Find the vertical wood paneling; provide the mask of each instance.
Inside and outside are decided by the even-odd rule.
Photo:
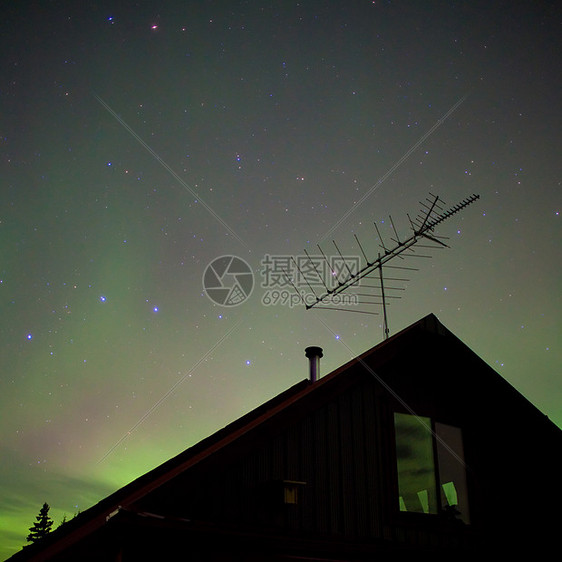
[[[341,496],[342,503],[341,508],[342,517],[341,524],[341,531],[345,536],[350,537],[354,535],[356,530],[355,509],[356,494],[354,462],[353,433],[351,409],[351,397],[348,392],[338,397],[339,431],[340,438],[339,455],[337,461],[340,467],[339,471]]]
[[[302,480],[307,483],[302,492],[301,502],[302,522],[302,529],[309,531],[314,529],[314,520],[313,511],[317,505],[315,480],[316,478],[315,470],[316,466],[315,457],[314,428],[314,416],[309,416],[302,421],[300,434],[301,438],[301,456],[302,464],[301,468]]]
[[[280,427],[266,440],[236,460],[202,476],[200,488],[194,491],[199,497],[199,514],[207,513],[218,521],[230,520],[237,524],[280,527],[292,532],[305,532],[320,536],[330,535],[349,538],[374,538],[382,536],[382,503],[385,483],[381,481],[381,460],[378,451],[381,445],[380,410],[371,380],[351,388],[284,428]],[[283,480],[294,480],[306,483],[301,491],[298,505],[283,505],[280,485]],[[279,485],[277,496],[273,492],[275,482]]]
[[[382,484],[379,463],[382,462],[379,449],[380,443],[378,436],[380,429],[378,419],[377,402],[375,398],[375,391],[373,385],[364,385],[362,389],[363,409],[363,422],[365,429],[364,445],[363,450],[364,455],[366,487],[366,507],[368,514],[368,528],[366,534],[371,537],[382,537]]]
[[[324,461],[327,466],[327,475],[328,479],[326,492],[328,501],[329,531],[333,534],[340,534],[342,521],[341,510],[341,499],[342,495],[341,484],[341,475],[339,459],[340,453],[339,415],[337,402],[335,401],[328,404],[326,410],[326,433],[327,455]]]
[[[363,395],[365,389],[361,388],[354,388],[351,392],[351,440],[353,447],[353,453],[352,466],[355,485],[354,496],[352,499],[355,511],[355,527],[354,532],[355,536],[363,537],[368,536],[369,523],[368,522],[369,504],[367,481],[368,477],[366,463],[366,449],[368,445],[365,434],[364,415],[365,417]]]
[[[314,493],[316,500],[314,507],[315,530],[319,533],[323,534],[328,532],[330,524],[328,495],[329,497],[328,456],[327,433],[327,410],[323,408],[313,414],[314,463]]]

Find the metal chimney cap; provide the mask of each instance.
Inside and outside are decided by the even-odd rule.
[[[321,357],[319,358],[323,357],[323,350],[321,347],[315,346],[310,346],[306,348],[305,349],[305,356],[308,358]]]

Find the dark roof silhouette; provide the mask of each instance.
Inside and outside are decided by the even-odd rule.
[[[138,509],[143,500],[202,463],[233,451],[245,451],[262,442],[276,429],[298,420],[365,379],[371,379],[402,411],[417,412],[429,395],[439,404],[440,412],[445,418],[460,415],[470,425],[473,415],[477,426],[481,422],[478,418],[483,416],[492,428],[489,444],[483,443],[483,451],[495,458],[495,446],[509,451],[518,446],[518,432],[527,431],[534,433],[531,441],[538,450],[555,450],[548,453],[554,461],[560,458],[558,449],[562,443],[562,432],[533,405],[430,314],[407,328],[365,352],[313,383],[305,379],[206,438],[126,485],[55,530],[41,542],[27,546],[9,560],[46,560],[85,539],[105,526],[114,519],[143,521],[182,528],[195,527],[194,523],[182,517],[165,516]],[[441,365],[433,372],[431,368],[416,372],[416,365]],[[521,463],[527,471],[528,460],[522,453]],[[450,373],[445,376],[443,366],[451,365]],[[396,365],[400,366],[400,376],[395,375]],[[484,514],[482,520],[489,520],[493,516]],[[204,532],[205,525],[198,524],[199,531]],[[503,435],[502,443],[498,443],[498,435]],[[411,393],[412,387],[422,390]],[[495,510],[504,506],[491,506]]]

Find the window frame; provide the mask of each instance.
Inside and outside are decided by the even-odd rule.
[[[447,519],[467,525],[471,525],[469,485],[465,459],[464,433],[461,427],[435,419],[435,416],[430,416],[401,411],[396,409],[392,413],[392,423],[393,445],[394,450],[393,467],[395,482],[395,489],[392,501],[393,511],[401,517],[414,517]],[[436,510],[432,511],[428,500],[428,511],[418,511],[403,509],[401,507],[399,458],[399,448],[396,415],[407,416],[413,419],[418,417],[417,423],[422,423],[420,419],[429,421],[433,470],[432,486],[435,498]],[[457,480],[452,480],[458,500],[457,504],[452,505],[447,503],[449,499],[445,487],[449,483],[444,481],[447,461],[450,464],[452,459],[463,466],[461,471],[457,469],[448,472],[457,474]],[[455,444],[444,443],[443,432],[437,426],[444,428],[450,428],[456,435]],[[462,505],[462,511],[457,509]],[[427,431],[427,424],[423,430]],[[419,506],[423,506],[421,500]]]

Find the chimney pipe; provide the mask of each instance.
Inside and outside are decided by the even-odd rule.
[[[317,379],[319,375],[319,368],[320,358],[323,357],[323,351],[321,347],[314,346],[310,346],[305,349],[305,356],[309,359],[310,373],[310,380],[314,383]]]

